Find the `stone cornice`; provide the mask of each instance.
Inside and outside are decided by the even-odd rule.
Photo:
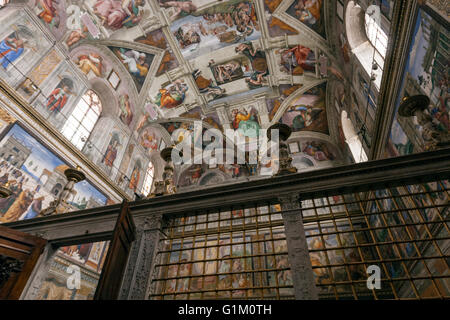
[[[450,148],[437,151],[332,168],[240,183],[224,185],[202,190],[187,192],[145,200],[130,202],[130,208],[138,229],[148,229],[151,218],[145,219],[155,215],[182,214],[189,210],[201,211],[219,207],[222,208],[245,203],[262,201],[266,202],[277,201],[280,195],[298,193],[301,199],[350,192],[362,192],[379,188],[393,187],[401,185],[441,180],[450,178]],[[58,215],[4,224],[4,226],[33,234],[37,234],[59,245],[67,245],[76,241],[84,241],[88,242],[108,239],[111,235],[120,209],[120,205],[114,205]]]

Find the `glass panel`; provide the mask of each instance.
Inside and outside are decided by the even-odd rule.
[[[72,113],[72,116],[76,119],[80,121],[82,120],[89,108],[89,106],[83,101],[85,100],[80,100],[79,104],[75,107]]]
[[[105,242],[100,242],[83,244],[61,247],[51,259],[45,279],[41,285],[37,299],[40,300],[92,300],[97,286],[109,246],[109,241]]]
[[[83,119],[82,124],[87,131],[89,132],[93,131],[92,130],[95,125],[97,119],[91,119],[86,117],[86,118]]]

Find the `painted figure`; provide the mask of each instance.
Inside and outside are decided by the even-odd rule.
[[[232,288],[236,289],[247,288],[250,284],[246,276],[246,274],[242,273],[244,270],[243,261],[242,263],[241,259],[237,259],[233,261],[232,268],[232,272],[236,272],[232,276],[232,282],[231,284]],[[233,296],[245,296],[245,290],[233,290]]]
[[[58,87],[54,90],[52,91],[50,95],[47,99],[47,102],[46,107],[51,111],[61,111],[61,110],[65,105],[66,104],[68,99],[71,94],[69,87],[66,85],[61,86],[63,87]]]
[[[128,126],[131,124],[133,118],[133,114],[132,112],[128,94],[124,94],[119,97],[119,106],[121,111],[120,118],[122,122]]]
[[[159,3],[160,6],[166,8],[174,8],[175,12],[171,15],[170,19],[173,21],[183,15],[187,15],[196,11],[197,7],[194,5],[192,1],[162,1],[160,0]]]
[[[245,80],[250,89],[256,89],[263,86],[264,78],[269,72],[269,71],[265,54],[263,51],[254,49],[252,42],[246,42],[238,45],[235,49],[235,53],[240,53],[246,56],[251,62],[253,71],[249,78],[248,76]]]
[[[124,51],[126,50],[122,48],[115,53],[120,57],[123,64],[126,65],[128,70],[133,76],[145,78],[147,75],[149,70],[149,66],[146,62],[146,55],[147,54],[133,50]]]
[[[141,146],[142,146],[150,151],[154,151],[158,149],[158,142],[156,136],[155,138],[155,134],[146,129],[143,133],[140,140]]]
[[[78,58],[78,62],[76,63],[83,73],[86,75],[91,71],[98,77],[102,77],[102,67],[103,67],[102,63],[103,59],[100,55],[93,53],[87,55],[86,54],[80,55]]]
[[[300,114],[296,116],[293,120],[293,128],[298,131],[299,130],[306,128],[312,125],[314,121],[318,119],[319,115],[323,112],[323,109],[319,108],[315,108],[311,106],[306,105],[298,105],[296,106],[291,106],[288,112],[300,112]]]
[[[24,216],[20,218],[20,220],[24,220],[31,219],[37,217],[40,213],[42,209],[42,203],[45,198],[46,197],[42,196],[33,200],[33,201]]]
[[[203,173],[203,169],[201,165],[195,165],[190,169],[188,170],[190,175],[189,176],[190,183],[188,184],[191,185],[196,184],[199,180]]]
[[[136,164],[131,175],[131,177],[128,188],[135,192],[138,186],[140,177],[140,171],[139,173],[140,168],[137,162]]]
[[[223,289],[230,288],[232,283],[231,275],[229,274],[225,274],[231,272],[231,263],[230,256],[226,255],[222,258],[227,260],[222,260],[220,261],[219,274],[219,280],[218,287],[219,289]]]
[[[250,42],[244,42],[246,43],[242,43],[237,46],[236,45],[235,52],[238,53],[242,53],[246,55],[250,59],[253,57],[255,57],[257,52],[255,48],[254,50],[252,43]]]
[[[140,14],[140,7],[144,6],[144,0],[97,0],[93,8],[94,12],[101,20],[103,25],[111,29],[116,30],[120,29],[124,26],[128,28],[136,26],[140,21],[142,17]]]
[[[37,6],[43,10],[38,14],[38,17],[51,26],[58,27],[60,22],[60,19],[57,10],[56,6],[58,2],[54,0],[38,0],[37,2]]]
[[[31,203],[33,199],[34,193],[27,191],[29,190],[25,190],[21,192],[20,193],[17,198],[8,210],[3,217],[0,218],[0,222],[4,222],[5,223],[10,222],[17,221],[21,216],[27,209]]]
[[[314,26],[319,20],[320,22],[321,14],[322,0],[298,0],[297,4],[294,6],[296,15],[299,20],[309,26]]]
[[[303,74],[303,71],[315,71],[315,64],[316,64],[314,52],[310,49],[303,46],[299,45],[292,48],[281,51],[281,71],[294,74]]]
[[[214,84],[213,80],[205,78],[201,73],[203,73],[198,69],[193,72],[193,76],[195,80],[197,86],[200,92],[201,93],[212,96],[213,99],[219,98],[223,96],[225,94],[226,90]]]
[[[24,45],[26,41],[18,38],[15,34],[5,38],[5,39],[0,42],[0,63],[5,70],[8,66],[22,55],[24,51]]]
[[[264,77],[268,74],[266,73],[254,72],[251,76],[245,79],[246,83],[247,83],[250,89],[255,89],[260,87],[263,86],[264,82]]]
[[[113,136],[111,139],[110,143],[108,146],[106,151],[102,162],[107,166],[111,168],[112,168],[114,162],[117,156],[119,142],[117,136]]]
[[[224,64],[222,64],[215,66],[214,67],[215,74],[217,75],[217,80],[218,84],[221,84],[233,81],[235,77],[239,77],[243,75],[240,63],[237,61],[231,61]]]
[[[188,88],[186,84],[179,80],[176,80],[173,84],[164,89],[160,89],[158,94],[156,98],[155,104],[161,107],[161,108],[165,108],[169,109],[174,108],[182,104],[186,97],[186,92]]]
[[[70,47],[81,40],[87,38],[88,32],[88,30],[86,26],[83,26],[82,28],[71,31],[71,32],[67,40],[66,41],[67,46]]]
[[[261,128],[258,122],[257,117],[257,113],[256,109],[252,107],[250,113],[247,110],[243,109],[243,111],[236,109],[232,111],[233,122],[232,123],[234,129],[239,131],[242,135],[249,137],[257,137]]]
[[[192,265],[193,264],[188,263],[187,259],[182,259],[181,262],[184,262],[180,265],[178,273],[179,278],[180,277],[185,277],[178,280],[178,286],[177,291],[180,292],[188,291],[189,287],[189,280],[190,280],[189,276],[191,271]]]
[[[0,199],[0,216],[5,214],[14,203],[22,191],[22,185],[15,180],[9,180],[8,182],[10,185],[9,189],[12,191],[12,195],[9,197]]]
[[[190,24],[184,25],[177,29],[177,30],[174,34],[180,45],[183,49],[196,44],[200,44],[201,40],[200,34],[205,36],[208,34],[202,23],[196,24]]]

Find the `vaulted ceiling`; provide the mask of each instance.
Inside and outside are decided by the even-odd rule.
[[[234,0],[222,1],[200,0],[185,1],[147,0],[33,0],[29,1],[13,1],[0,11],[1,39],[7,37],[25,40],[25,55],[0,73],[33,107],[47,121],[60,131],[85,91],[91,89],[98,94],[102,103],[101,116],[81,150],[98,168],[130,195],[140,188],[149,160],[155,164],[157,177],[162,174],[162,161],[158,155],[161,148],[179,141],[185,130],[193,130],[194,121],[202,121],[204,128],[232,129],[249,139],[258,131],[278,122],[285,123],[293,129],[289,151],[295,155],[294,162],[299,169],[306,170],[352,162],[341,123],[341,111],[345,108],[356,129],[376,116],[373,110],[369,115],[365,106],[366,95],[352,84],[362,85],[370,81],[360,65],[354,62],[347,43],[344,27],[342,1],[302,0]],[[229,178],[249,178],[252,174],[247,171],[236,177],[232,167],[216,168],[217,177],[202,180],[211,169],[206,166],[186,167],[178,169],[179,186],[224,182]],[[56,113],[47,106],[57,88],[62,89],[65,85],[69,88],[67,98]],[[129,180],[137,169],[141,171],[140,180],[134,190]],[[105,160],[105,155],[112,146],[117,149],[109,167]]]

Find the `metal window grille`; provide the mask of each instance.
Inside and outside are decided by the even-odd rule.
[[[320,299],[409,299],[450,298],[449,249],[449,180],[437,182],[390,187],[368,191],[319,196],[301,201],[302,213],[312,266]],[[249,207],[223,209],[215,211],[197,212],[169,219],[167,226],[162,229],[163,236],[157,256],[152,282],[151,299],[288,299],[293,298],[293,288],[281,207],[277,203]],[[368,275],[367,270],[369,266],[379,266],[381,289],[367,289]]]
[[[320,298],[325,299],[413,299],[450,298],[449,244],[449,199],[448,192],[450,185],[448,181],[438,181],[431,183],[411,185],[381,189],[363,193],[351,193],[302,201],[302,211],[311,260]],[[367,268],[373,265],[379,267],[381,274],[381,288],[369,290],[367,284],[368,275]]]
[[[171,219],[170,223],[161,231],[165,235],[161,242],[156,261],[151,299],[286,299],[293,298],[293,286],[287,254],[287,247],[280,205],[262,205],[199,213]]]

